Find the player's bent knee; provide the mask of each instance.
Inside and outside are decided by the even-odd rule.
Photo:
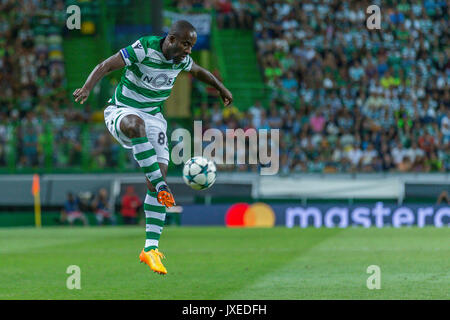
[[[135,115],[126,115],[122,120],[120,124],[120,128],[123,134],[124,133],[128,138],[132,139],[133,138],[137,138],[146,136],[145,128],[145,124],[143,120],[139,117]]]

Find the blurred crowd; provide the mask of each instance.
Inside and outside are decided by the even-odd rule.
[[[211,10],[213,7],[213,2],[215,1],[201,0],[173,0],[171,4],[172,7],[177,9],[182,12],[192,12],[198,10]]]
[[[441,172],[450,170],[450,56],[448,19],[449,3],[441,0],[358,1],[322,0],[291,1],[287,0],[176,0],[172,5],[183,11],[214,10],[219,28],[245,28],[253,30],[258,61],[267,86],[273,90],[268,103],[256,101],[250,109],[221,108],[218,103],[205,103],[199,108],[204,128],[280,129],[280,172],[286,174],[292,172]],[[65,21],[64,0],[0,0],[0,138],[0,166],[64,168],[68,167],[115,168],[121,163],[131,167],[136,165],[131,156],[123,151],[104,128],[102,113],[93,111],[87,105],[81,109],[75,108],[65,89],[65,77],[62,38]],[[381,9],[381,30],[366,29],[366,7],[377,3]],[[258,170],[257,166],[237,165],[238,171]],[[217,99],[215,89],[207,91]]]
[[[309,1],[259,0],[258,13],[251,15],[259,63],[267,85],[272,89],[269,106],[256,102],[250,110],[231,112],[204,108],[207,115],[204,119],[220,128],[280,128],[280,152],[281,172],[376,172],[389,171],[412,172],[448,171],[450,167],[450,84],[448,5],[446,1],[391,1],[381,3],[381,30],[366,29],[366,7],[378,2],[356,1]],[[226,1],[231,8],[230,20],[225,26],[233,27],[239,22],[238,11],[234,6],[237,1]],[[242,170],[250,170],[243,165]]]
[[[171,6],[184,13],[203,11],[215,11],[217,24],[219,28],[252,28],[254,21],[260,14],[263,7],[261,1],[255,0],[173,0]]]
[[[119,154],[118,147],[104,128],[102,113],[93,111],[87,103],[82,109],[75,107],[67,92],[64,66],[63,37],[66,21],[66,3],[62,0],[1,0],[0,5],[0,86],[2,90],[0,97],[0,167],[11,166],[18,168],[62,168],[73,167],[98,169],[117,166]],[[96,122],[102,125],[91,125]]]
[[[0,85],[2,92],[0,99],[0,166],[4,166],[8,162],[7,154],[14,154],[7,149],[17,147],[16,153],[19,159],[13,159],[19,167],[24,166],[43,165],[44,149],[39,147],[45,146],[45,138],[41,124],[51,113],[55,111],[53,121],[58,122],[62,116],[59,111],[61,105],[67,102],[67,97],[64,87],[64,62],[62,44],[62,27],[65,23],[64,1],[5,0],[0,2]],[[48,110],[50,105],[57,110]]]
[[[71,103],[66,106],[55,100],[46,105],[51,107],[50,112],[29,111],[19,121],[11,122],[4,113],[0,113],[0,167],[13,167],[17,169],[30,168],[45,168],[54,170],[68,168],[89,169],[93,170],[107,168],[116,169],[120,161],[121,148],[106,130],[103,123],[96,123],[95,119],[104,116],[99,112],[91,112],[87,110],[73,109]],[[123,153],[123,167],[135,168],[134,161],[127,153]]]
[[[62,99],[66,97],[64,86],[65,77],[64,70],[64,60],[62,44],[62,28],[65,24],[65,7],[63,1],[4,0],[0,2],[0,83],[2,90],[2,94],[0,98],[0,112],[7,115],[9,119],[17,119],[22,118],[45,98]]]

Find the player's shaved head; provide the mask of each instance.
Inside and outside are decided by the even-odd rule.
[[[195,32],[196,34],[196,30],[195,28],[192,24],[185,20],[179,20],[172,24],[168,34],[173,35],[177,37],[182,37],[186,35],[186,34],[190,34],[191,32]]]
[[[197,40],[197,33],[195,28],[192,24],[185,20],[179,20],[172,24],[167,36],[164,40],[161,46],[164,55],[168,60],[172,59],[177,64],[181,63],[181,61],[189,55]]]

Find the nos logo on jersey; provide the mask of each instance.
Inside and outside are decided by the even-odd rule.
[[[169,86],[173,84],[173,82],[174,78],[169,78],[169,76],[165,74],[161,73],[162,74],[158,74],[156,77],[152,77],[144,76],[143,81],[144,81],[152,85],[153,87],[158,88],[165,86]]]

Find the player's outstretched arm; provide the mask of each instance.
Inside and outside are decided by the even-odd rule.
[[[125,67],[125,63],[119,51],[117,53],[102,62],[95,67],[88,77],[85,83],[82,88],[76,89],[73,93],[74,98],[76,102],[80,102],[82,104],[86,101],[91,91],[100,80],[106,75],[111,72],[121,68]]]
[[[194,63],[193,62],[190,72],[194,77],[203,82],[212,86],[217,89],[220,94],[225,106],[227,106],[231,104],[233,100],[233,97],[231,93],[213,74],[207,70],[201,67]]]

